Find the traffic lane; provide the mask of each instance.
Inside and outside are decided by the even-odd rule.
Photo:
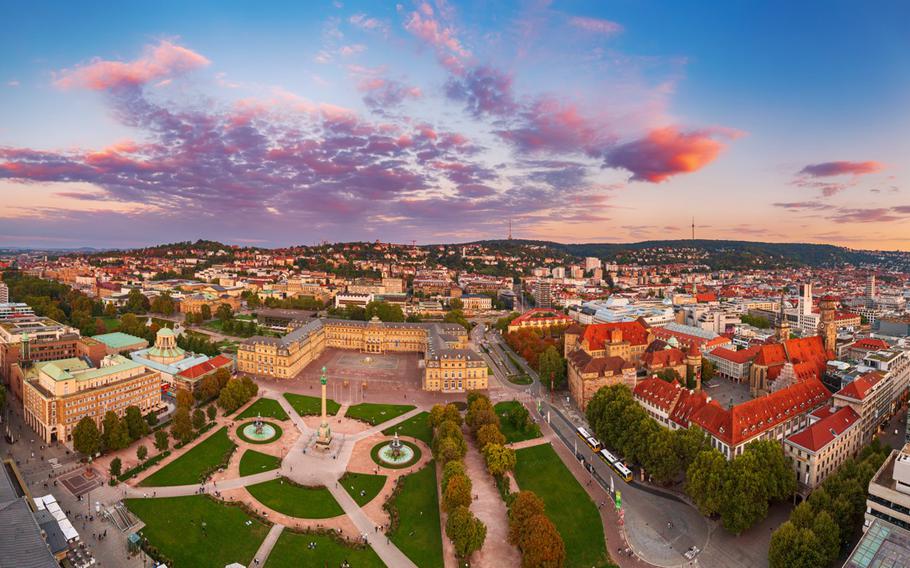
[[[629,484],[619,478],[605,462],[576,436],[574,425],[562,417],[558,412],[552,411],[550,415],[550,425],[561,434],[564,443],[570,439],[569,448],[577,447],[577,451],[609,485],[609,479],[613,480],[614,489],[621,491],[627,538],[635,551],[645,560],[653,564],[667,566],[688,562],[684,555],[693,545],[703,550],[708,540],[709,531],[707,522],[698,511],[683,501],[634,482]]]

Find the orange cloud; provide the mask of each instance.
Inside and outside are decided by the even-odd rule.
[[[656,183],[664,181],[677,174],[694,172],[712,162],[725,147],[724,143],[714,138],[721,136],[727,138],[736,138],[743,133],[726,129],[708,129],[689,132],[683,132],[672,126],[651,130],[645,137],[620,145],[607,152],[605,160],[608,166],[626,169],[633,174],[631,179]]]
[[[154,81],[163,80],[209,65],[210,61],[205,57],[191,50],[162,39],[156,46],[147,46],[140,58],[130,62],[112,61],[97,59],[88,64],[61,71],[53,83],[61,89],[84,88],[95,90],[106,90],[126,86],[138,86]]]

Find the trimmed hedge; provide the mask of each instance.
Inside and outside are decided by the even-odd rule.
[[[116,479],[122,482],[129,479],[155,465],[171,454],[171,450],[166,450],[150,458],[136,466],[122,473]]]

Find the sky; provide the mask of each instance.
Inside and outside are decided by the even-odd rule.
[[[690,238],[693,218],[698,238],[827,243],[859,248],[910,250],[910,4],[904,1],[692,2],[625,0],[578,2],[360,2],[210,2],[137,3],[0,2],[0,246],[127,247],[204,238],[242,245],[275,246],[358,240],[434,243],[496,238],[512,237],[570,242],[614,242]]]

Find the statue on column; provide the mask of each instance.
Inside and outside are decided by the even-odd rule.
[[[321,415],[322,419],[318,430],[316,444],[321,447],[327,449],[331,443],[332,435],[327,418],[326,400],[327,394],[327,384],[326,367],[323,367],[320,380],[321,384]]]

